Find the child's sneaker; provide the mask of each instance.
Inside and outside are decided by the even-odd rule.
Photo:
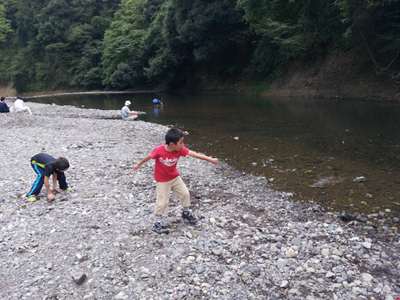
[[[182,218],[185,219],[189,220],[189,223],[192,225],[196,225],[197,223],[197,219],[193,216],[191,212],[182,212]]]
[[[156,222],[153,227],[152,230],[159,234],[166,233],[166,234],[170,232],[164,227],[162,223],[158,222]]]
[[[61,189],[62,191],[67,192],[72,190],[73,189],[69,187],[66,189]]]
[[[38,200],[36,196],[34,195],[29,195],[31,196],[27,196],[27,200],[31,202],[34,202]]]

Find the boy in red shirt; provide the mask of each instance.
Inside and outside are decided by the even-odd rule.
[[[183,207],[182,218],[187,219],[193,226],[198,222],[189,210],[190,202],[190,197],[188,189],[182,180],[176,167],[179,157],[188,155],[200,159],[208,161],[214,164],[218,164],[218,159],[209,157],[190,150],[184,147],[184,134],[180,129],[172,128],[167,133],[165,137],[165,144],[155,147],[151,153],[143,158],[141,161],[133,166],[133,170],[137,170],[142,165],[151,159],[155,159],[154,177],[157,183],[156,188],[157,198],[155,211],[156,221],[152,230],[160,234],[167,232],[163,224],[162,215],[168,214],[168,209],[171,191],[175,193],[180,199]]]

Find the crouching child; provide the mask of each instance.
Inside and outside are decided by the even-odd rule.
[[[45,153],[41,153],[36,155],[31,158],[31,166],[37,175],[37,177],[30,191],[26,196],[29,201],[33,202],[38,200],[37,196],[38,196],[44,184],[47,192],[47,196],[48,200],[54,200],[55,196],[50,188],[50,184],[49,180],[52,175],[53,182],[53,188],[55,192],[67,191],[71,190],[68,186],[64,172],[70,167],[68,160],[64,157],[60,157],[56,159],[50,155]],[[57,180],[59,185],[59,189],[57,186]]]

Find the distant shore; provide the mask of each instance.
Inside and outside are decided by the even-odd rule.
[[[37,98],[50,97],[66,95],[75,95],[96,94],[125,94],[146,93],[151,93],[158,92],[160,91],[150,90],[136,90],[134,91],[69,91],[71,92],[65,91],[54,91],[54,93],[46,92],[41,92],[38,94],[35,93],[31,94],[29,93],[28,95],[22,94],[21,98],[26,99]],[[7,99],[11,100],[16,99],[17,95],[16,94],[12,96],[6,96],[6,100]]]

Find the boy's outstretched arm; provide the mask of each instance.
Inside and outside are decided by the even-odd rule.
[[[208,161],[214,164],[218,164],[218,158],[213,158],[197,153],[193,151],[189,150],[189,151],[188,155],[193,157],[196,158]]]
[[[135,171],[136,170],[143,164],[150,160],[151,158],[151,154],[150,154],[146,156],[141,160],[141,161],[134,165],[132,169]]]

